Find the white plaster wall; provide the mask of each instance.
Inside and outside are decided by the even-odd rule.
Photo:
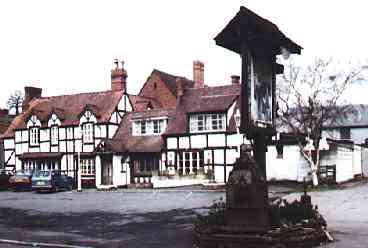
[[[214,155],[215,173],[215,181],[218,182],[224,182],[224,175],[225,177],[224,170],[224,150],[222,149],[218,149],[214,150]],[[218,166],[221,165],[223,166]]]
[[[368,128],[351,128],[351,140],[352,140],[357,144],[363,144],[368,137]]]
[[[16,157],[15,158],[15,163],[16,167],[15,165],[16,170],[21,170],[21,164],[22,164],[20,159]]]
[[[188,149],[189,147],[189,137],[179,137],[179,148],[184,149]]]
[[[12,152],[14,151],[8,150],[6,151],[4,151],[4,158],[5,158],[4,160],[5,162],[9,160],[8,164],[15,164],[15,153]]]
[[[27,152],[28,152],[28,142],[26,143],[19,144],[16,146],[21,146],[22,153]]]
[[[20,145],[16,145],[15,153],[18,155],[22,154],[22,146]]]
[[[122,172],[122,168],[121,163],[122,156],[113,156],[113,183],[115,187],[122,186],[126,185],[130,183],[130,177],[129,172],[130,172],[129,168],[129,164],[125,163],[124,162],[124,167],[128,169],[127,170],[126,172]]]
[[[63,156],[62,156],[61,160],[60,169],[62,170],[66,170],[67,168],[66,164],[67,166],[67,156],[65,155]]]
[[[98,189],[101,185],[101,158],[98,154],[95,158],[95,180],[96,186]]]
[[[126,108],[126,111],[132,111],[132,107],[130,103],[129,98],[128,99],[127,95],[123,95],[123,96],[120,101],[118,105],[118,109],[121,110],[125,110]],[[126,106],[125,104],[126,102]]]
[[[49,141],[50,136],[49,135],[49,129],[40,129],[40,139],[41,143],[43,141]]]
[[[353,151],[343,148],[338,148],[337,158],[336,163],[336,182],[339,183],[350,180],[350,179],[354,178],[353,171]]]
[[[202,148],[206,147],[207,143],[206,145],[206,135],[192,135],[191,138],[191,148]]]
[[[64,128],[59,128],[59,139],[62,140],[66,139],[66,129]]]
[[[210,147],[214,147],[225,146],[226,142],[225,141],[225,134],[209,134],[208,137],[208,146]]]
[[[353,174],[356,175],[362,175],[362,150],[361,146],[354,145],[353,162]]]
[[[93,152],[94,148],[94,145],[92,144],[84,144],[83,147],[83,152]]]
[[[24,130],[20,132],[22,132],[22,141],[28,142],[29,137],[28,132],[28,130]]]
[[[237,158],[239,157],[239,152],[238,154],[237,150],[233,149],[227,149],[226,152],[226,164],[233,164],[235,163]]]
[[[60,152],[66,152],[66,141],[61,141],[60,140],[59,145]],[[57,145],[56,148],[58,148]]]
[[[75,143],[75,152],[81,152],[81,148],[82,142],[81,140],[76,140]]]
[[[58,146],[51,146],[51,152],[59,152]]]
[[[47,142],[43,142],[45,143],[40,143],[40,149],[37,151],[45,152],[49,152],[50,150],[50,144]]]
[[[177,149],[177,138],[173,137],[169,137],[171,138],[167,138],[167,148],[170,149]]]
[[[229,125],[231,116],[234,114],[234,110],[236,103],[235,101],[229,109],[228,108],[227,115],[227,128]]]
[[[15,142],[14,144],[14,139],[12,138],[8,139],[4,139],[3,142],[4,140],[4,149],[12,149],[16,148],[14,146]]]
[[[267,180],[280,180],[303,181],[303,178],[308,176],[308,172],[310,171],[309,166],[307,162],[301,155],[299,151],[299,147],[295,145],[284,145],[283,152],[283,158],[278,159],[277,154],[276,147],[272,145],[273,146],[268,146],[268,150],[266,154],[266,162]]]
[[[243,135],[241,134],[234,134],[232,135],[228,135],[227,138],[227,145],[230,146],[240,146],[243,142]]]
[[[118,128],[118,126],[114,125],[109,125],[109,138],[112,138]]]
[[[22,131],[16,131],[15,134],[15,142],[21,142],[22,140]]]

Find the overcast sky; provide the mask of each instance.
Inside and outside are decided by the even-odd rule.
[[[43,96],[48,96],[84,92],[101,91],[110,89],[110,70],[113,66],[114,58],[124,59],[128,75],[128,93],[137,93],[154,68],[176,75],[192,78],[192,60],[202,60],[205,65],[205,83],[209,85],[230,84],[230,74],[240,74],[240,59],[238,55],[216,45],[213,39],[233,17],[242,5],[275,23],[288,37],[303,47],[302,58],[318,56],[328,57],[333,56],[339,59],[354,61],[368,59],[367,51],[368,37],[366,15],[368,3],[363,0],[340,1],[332,0],[284,0],[280,1],[262,0],[250,0],[246,1],[232,0],[223,1],[217,0],[209,1],[187,0],[156,1],[70,0],[57,1],[45,0],[5,0],[0,2],[0,107],[4,107],[9,95],[16,90],[23,90],[24,86],[34,86],[43,88]],[[368,98],[357,98],[363,102],[368,103]]]

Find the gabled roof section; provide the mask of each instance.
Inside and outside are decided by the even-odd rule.
[[[302,47],[295,43],[279,30],[279,28],[273,23],[268,20],[261,17],[255,13],[243,6],[241,6],[239,11],[236,15],[227,25],[215,38],[216,44],[239,54],[241,54],[242,43],[246,43],[255,45],[260,44],[264,44],[261,46],[267,46],[273,50],[275,54],[281,54],[280,47],[283,47],[292,53],[300,54]]]
[[[227,86],[208,87],[196,89],[187,89],[182,97],[178,101],[175,114],[172,121],[170,122],[167,130],[165,134],[169,134],[186,133],[188,129],[188,114],[195,113],[227,112],[227,111],[234,102],[236,102],[239,97],[240,93],[240,85],[225,85]]]
[[[194,87],[194,81],[190,80],[186,78],[174,75],[155,69],[152,72],[150,77],[154,74],[158,75],[165,84],[172,94],[176,97],[177,95],[176,84],[176,80],[180,78],[182,81],[183,86],[185,89]],[[143,86],[142,89],[144,88],[149,79],[147,79],[147,80]],[[141,93],[140,91],[139,96]]]
[[[102,91],[104,92],[85,93],[37,98],[33,100],[29,103],[29,108],[16,117],[12,122],[8,129],[3,136],[6,137],[10,137],[14,136],[14,129],[26,128],[26,120],[34,113],[40,120],[43,126],[47,126],[47,122],[51,113],[55,112],[62,121],[61,125],[78,125],[80,114],[84,111],[86,107],[92,109],[97,118],[97,122],[108,122],[112,113],[113,113],[118,105],[120,100],[124,94],[123,91]]]

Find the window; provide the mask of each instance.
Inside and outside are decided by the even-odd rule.
[[[223,131],[226,129],[225,120],[225,114],[196,114],[190,116],[189,127],[190,125],[190,132],[196,132],[215,131]]]
[[[51,145],[58,145],[58,126],[52,126],[50,130],[51,134]]]
[[[166,128],[166,120],[164,119],[160,119],[156,120],[142,120],[134,121],[133,126],[133,135],[139,136],[142,135],[158,135],[164,132]]]
[[[81,159],[80,162],[80,166],[81,174],[84,175],[95,175],[95,163],[94,159]]]
[[[83,128],[82,134],[83,132],[83,142],[86,143],[92,143],[93,141],[93,123],[87,123],[85,125],[84,123],[82,130]]]
[[[340,137],[341,139],[345,139],[349,140],[351,139],[350,128],[341,128],[340,131]]]
[[[34,127],[32,128],[31,128],[29,132],[30,132],[30,146],[39,146],[39,137],[40,139],[39,133],[39,129],[38,127]]]
[[[279,159],[283,159],[283,146],[282,144],[278,144],[276,145],[277,157],[275,158]]]

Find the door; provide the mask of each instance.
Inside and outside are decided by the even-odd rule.
[[[113,185],[113,172],[112,161],[112,157],[106,157],[101,159],[101,184],[104,185]]]

